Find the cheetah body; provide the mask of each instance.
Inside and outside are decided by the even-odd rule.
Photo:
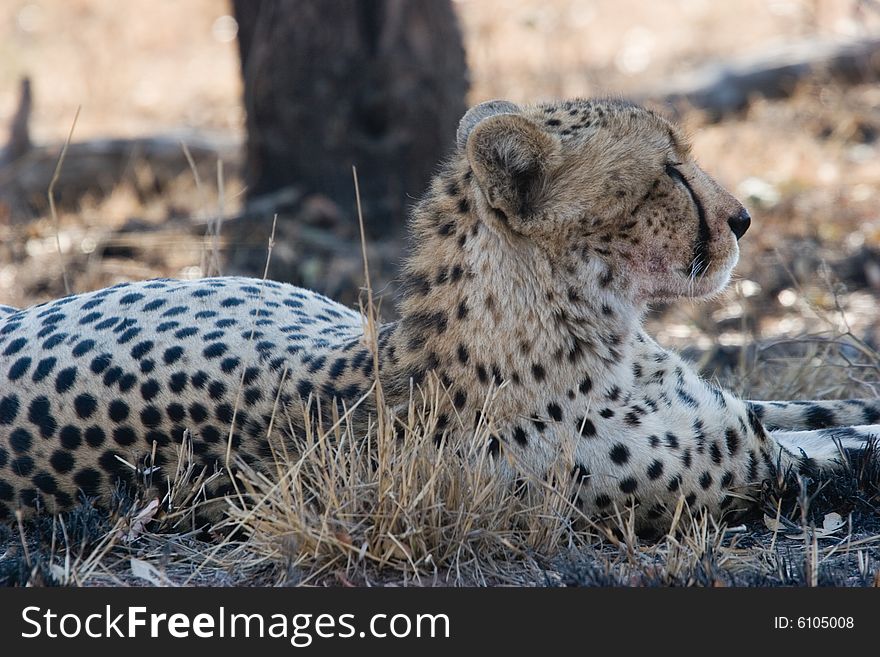
[[[74,296],[24,310],[0,309],[0,515],[34,504],[62,511],[82,494],[106,500],[116,480],[131,478],[146,454],[158,466],[171,462],[186,429],[192,434],[195,457],[208,467],[229,467],[231,452],[254,464],[272,459],[271,426],[292,442],[304,427],[299,405],[317,399],[350,408],[366,397],[377,371],[389,406],[400,409],[435,380],[441,386],[436,437],[489,435],[486,447],[504,474],[542,476],[561,461],[578,483],[578,504],[588,515],[601,516],[631,510],[638,528],[665,528],[680,501],[718,516],[741,507],[762,480],[793,469],[838,467],[844,451],[862,449],[879,430],[877,402],[746,402],[702,380],[681,357],[658,346],[642,329],[642,318],[651,300],[712,295],[727,284],[749,218],[740,204],[696,165],[680,132],[656,114],[625,102],[578,100],[520,108],[504,101],[478,105],[462,118],[456,150],[412,215],[413,250],[405,265],[399,321],[380,328],[374,354],[361,315],[313,293],[279,283],[237,278],[135,283]]]
[[[174,462],[176,448],[187,428],[195,437],[193,449],[198,462],[212,468],[226,463],[227,442],[248,460],[272,454],[267,439],[270,422],[285,424],[287,409],[294,394],[307,398],[313,394],[357,400],[363,393],[373,362],[359,342],[363,332],[360,314],[310,291],[269,281],[230,277],[193,281],[158,280],[127,284],[65,298],[6,315],[0,322],[0,435],[0,473],[0,513],[7,515],[18,506],[39,504],[51,510],[69,508],[80,494],[104,500],[117,479],[130,482],[156,443],[155,466]]]

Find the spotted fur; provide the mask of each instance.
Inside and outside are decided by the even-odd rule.
[[[638,528],[665,528],[679,499],[718,516],[739,507],[763,480],[791,469],[836,467],[847,449],[860,449],[880,431],[880,406],[876,401],[806,402],[746,402],[702,380],[681,357],[657,345],[641,328],[646,305],[653,300],[712,295],[727,285],[749,217],[741,205],[696,165],[679,130],[655,113],[618,101],[577,101],[522,107],[500,102],[479,105],[462,118],[456,151],[413,212],[413,251],[405,265],[399,322],[382,326],[378,338],[380,374],[388,403],[399,408],[434,375],[443,383],[438,440],[452,433],[473,437],[475,422],[490,422],[489,453],[512,478],[525,469],[538,476],[563,458],[579,486],[579,507],[594,517],[632,508]],[[162,468],[173,462],[185,430],[191,431],[196,460],[210,468],[228,467],[230,452],[255,465],[272,460],[269,423],[294,446],[303,429],[300,403],[321,400],[323,413],[357,403],[374,379],[374,355],[360,315],[317,294],[280,283],[239,278],[186,281],[159,280],[121,285],[21,310],[0,307],[0,516],[8,517],[19,506],[66,510],[83,494],[105,503],[118,480],[129,481],[145,463]],[[220,479],[208,492],[223,495],[229,482]],[[488,396],[493,398],[490,418],[481,415]]]

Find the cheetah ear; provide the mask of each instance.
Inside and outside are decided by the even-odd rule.
[[[490,206],[502,212],[510,219],[528,221],[538,214],[548,186],[550,167],[560,146],[558,140],[533,122],[518,114],[503,113],[484,118],[473,127],[467,139],[466,153],[475,178]]]
[[[521,111],[518,106],[508,101],[502,100],[491,100],[479,104],[469,109],[461,119],[457,131],[456,141],[458,149],[464,149],[467,144],[468,138],[475,126],[485,119],[500,114],[517,114]]]

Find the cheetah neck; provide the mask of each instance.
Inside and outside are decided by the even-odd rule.
[[[450,166],[435,182],[431,193],[415,210],[413,224],[414,245],[404,269],[404,292],[399,306],[401,318],[388,342],[394,364],[384,382],[402,393],[409,391],[409,381],[421,382],[427,372],[433,370],[444,384],[457,408],[481,409],[490,390],[498,387],[495,398],[500,412],[523,413],[546,397],[593,395],[624,402],[633,383],[632,343],[640,339],[644,307],[623,298],[600,282],[608,269],[595,260],[595,283],[573,287],[551,258],[531,242],[507,229],[485,204],[478,189],[471,182],[466,165]]]

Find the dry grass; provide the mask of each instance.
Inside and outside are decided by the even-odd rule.
[[[243,469],[243,481],[250,503],[232,504],[231,522],[248,536],[247,549],[303,571],[306,583],[338,572],[347,581],[365,582],[393,573],[394,579],[421,584],[443,581],[477,584],[496,581],[517,562],[528,561],[533,554],[548,554],[583,543],[584,537],[573,530],[574,514],[566,487],[531,480],[512,487],[497,475],[498,464],[476,445],[485,445],[490,433],[488,426],[478,427],[474,440],[446,438],[438,448],[433,438],[437,423],[427,406],[411,404],[409,416],[402,420],[388,414],[384,424],[373,426],[367,436],[354,435],[344,419],[328,432],[320,429],[306,433],[303,452],[296,457],[279,453],[275,472],[268,475]]]

